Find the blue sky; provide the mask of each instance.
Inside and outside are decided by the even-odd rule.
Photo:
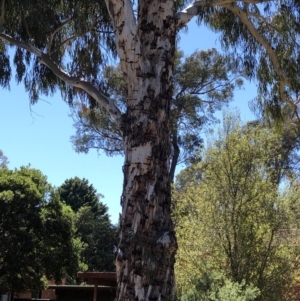
[[[9,168],[18,168],[23,165],[31,164],[33,168],[39,169],[47,176],[50,183],[56,186],[61,185],[66,179],[77,176],[81,178],[86,178],[101,193],[106,197],[102,200],[109,208],[109,213],[113,223],[117,223],[120,210],[120,198],[123,180],[122,167],[123,157],[108,157],[93,150],[86,154],[75,153],[70,142],[70,136],[74,134],[73,123],[68,105],[62,100],[59,93],[51,97],[44,97],[34,106],[29,106],[29,99],[22,84],[18,85],[12,80],[10,91],[6,90],[0,90],[0,148],[10,161]],[[199,27],[192,20],[187,33],[181,33],[180,47],[186,55],[190,55],[196,50],[205,50],[212,47],[220,49],[217,35],[203,27]],[[243,121],[254,118],[248,108],[248,102],[256,96],[255,84],[246,83],[245,88],[235,93],[235,100],[230,107],[239,107]]]

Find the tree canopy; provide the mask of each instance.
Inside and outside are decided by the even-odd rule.
[[[40,94],[48,95],[59,89],[66,100],[71,101],[77,93],[81,94],[88,89],[90,100],[104,99],[107,95],[102,82],[97,78],[103,67],[109,60],[109,55],[116,59],[117,47],[114,42],[114,31],[105,1],[100,3],[96,1],[48,1],[46,6],[42,1],[35,5],[22,1],[14,1],[9,3],[3,0],[1,10],[1,40],[18,47],[14,57],[18,82],[23,81],[32,102],[36,102]],[[296,108],[298,91],[298,73],[299,47],[297,43],[297,38],[299,34],[298,21],[298,14],[299,6],[297,0],[289,0],[283,4],[279,1],[238,1],[232,6],[224,0],[219,0],[208,4],[204,1],[196,1],[190,5],[186,5],[186,1],[174,1],[178,30],[183,27],[196,15],[200,24],[205,24],[213,30],[221,33],[222,46],[227,52],[231,49],[233,55],[240,59],[248,75],[258,79],[259,101],[273,108],[273,113],[280,114],[280,107],[282,101],[291,105],[297,114]],[[1,42],[1,85],[8,88],[12,70],[10,66],[7,44]],[[86,82],[85,87],[75,87],[75,77],[86,79],[101,91],[97,97],[91,95],[91,88]],[[47,52],[50,60],[39,65],[40,49]],[[53,62],[68,72],[71,77],[67,77],[52,65]],[[70,58],[67,63],[63,63],[66,56]],[[100,101],[102,107],[106,106]],[[37,28],[36,24],[42,24]]]
[[[111,224],[110,220],[107,214],[100,216],[92,212],[92,208],[89,206],[83,206],[78,211],[75,218],[76,234],[85,245],[82,254],[82,259],[87,265],[87,269],[90,271],[98,271],[102,272],[106,271],[111,272],[115,272],[115,267],[113,259],[113,254],[114,248],[118,243],[118,227]]]
[[[86,263],[88,271],[115,271],[115,267],[113,261],[113,254],[114,246],[117,245],[117,234],[118,230],[117,226],[112,225],[108,213],[108,207],[100,201],[100,196],[92,184],[89,184],[88,180],[75,177],[66,180],[58,189],[58,192],[61,199],[75,211],[75,221],[76,235],[84,244],[84,245],[81,255],[82,261]]]
[[[45,276],[58,282],[68,273],[74,275],[80,267],[79,255],[81,250],[80,242],[75,238],[74,219],[72,209],[61,202],[48,183],[46,177],[38,170],[27,167],[22,167],[18,170],[0,169],[0,264],[0,293],[13,292],[38,291],[45,286]]]
[[[225,120],[224,130],[213,140],[203,156],[203,162],[193,165],[179,175],[179,182],[174,194],[174,215],[179,247],[176,264],[176,272],[179,295],[189,294],[193,291],[201,295],[205,292],[205,287],[198,286],[210,275],[217,271],[235,283],[242,283],[256,287],[260,293],[255,300],[283,300],[286,293],[293,286],[295,279],[295,268],[298,264],[299,248],[289,244],[289,231],[294,227],[291,223],[292,218],[287,208],[289,204],[295,203],[295,198],[287,198],[279,187],[284,177],[284,173],[279,174],[281,181],[278,181],[277,166],[272,163],[287,160],[281,154],[281,135],[268,128],[261,126],[246,125],[242,127],[236,119]],[[207,291],[211,290],[208,282]]]
[[[58,188],[58,192],[62,200],[73,209],[74,212],[78,212],[81,207],[85,205],[91,207],[94,213],[98,213],[101,215],[107,213],[108,208],[104,204],[99,201],[99,196],[96,190],[92,184],[89,184],[89,181],[86,179],[80,179],[79,177],[76,177],[65,180],[64,183]]]

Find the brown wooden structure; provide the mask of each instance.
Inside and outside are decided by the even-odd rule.
[[[50,285],[50,288],[55,289],[56,297],[56,301],[90,301],[95,300],[95,286],[93,285]],[[104,286],[98,286],[97,288],[96,301],[114,301],[116,294],[116,289],[112,287]]]
[[[116,273],[102,272],[77,272],[77,277],[81,279],[84,279],[88,285],[94,285],[93,301],[97,301],[98,291],[98,286],[102,286],[114,288],[115,289],[117,285],[117,282]]]

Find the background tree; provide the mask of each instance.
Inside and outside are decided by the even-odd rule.
[[[206,276],[219,271],[235,283],[253,285],[259,289],[260,295],[254,300],[283,300],[285,294],[294,283],[295,277],[295,268],[298,264],[299,248],[289,244],[287,235],[282,237],[281,230],[291,229],[290,219],[283,196],[279,189],[279,185],[273,171],[277,166],[269,163],[283,159],[280,153],[281,135],[269,129],[252,125],[241,127],[236,118],[225,121],[224,129],[207,150],[201,163],[196,164],[184,172],[179,176],[186,179],[180,182],[174,195],[175,202],[174,209],[174,214],[179,247],[176,264],[176,274],[179,294],[184,295],[201,288],[198,283],[202,283]],[[281,181],[285,175],[281,172]],[[206,290],[203,285],[201,293]]]
[[[66,273],[75,274],[79,266],[79,257],[78,242],[74,237],[74,231],[73,214],[70,208],[61,203],[58,198],[55,198],[45,176],[38,170],[27,167],[22,167],[18,170],[0,169],[0,263],[0,293],[32,291],[39,291],[45,286],[44,275],[59,283]]]
[[[70,206],[66,205],[60,200],[59,195],[56,191],[51,193],[51,201],[46,203],[43,207],[41,214],[44,227],[43,250],[42,250],[45,273],[47,279],[53,279],[60,284],[62,277],[70,276],[74,278],[77,277],[77,272],[80,270],[87,270],[87,265],[85,261],[81,259],[81,254],[83,251],[83,244],[80,238],[76,235],[77,231],[76,226],[76,217]],[[62,256],[62,254],[68,254],[68,256]]]
[[[0,150],[0,168],[7,168],[8,163],[9,163],[8,159],[4,154],[2,150]]]
[[[106,213],[108,209],[104,204],[100,202],[99,197],[101,196],[97,192],[93,185],[89,183],[87,179],[82,179],[75,177],[66,180],[59,188],[58,186],[58,192],[61,199],[65,201],[65,203],[71,207],[75,213],[83,206],[87,206],[91,207],[93,212],[102,215]]]
[[[201,135],[206,127],[217,122],[213,114],[229,103],[233,98],[234,90],[240,88],[243,83],[241,76],[245,75],[239,66],[237,60],[220,54],[214,48],[206,51],[198,51],[185,58],[182,51],[177,52],[174,69],[174,86],[171,110],[171,136],[172,150],[170,170],[170,176],[173,181],[176,165],[180,163],[188,163],[195,158],[195,150],[199,149],[203,142]],[[108,155],[123,154],[122,136],[114,120],[100,107],[88,108],[79,101],[72,112],[76,134],[71,138],[76,151],[86,153],[92,148],[103,151]],[[104,71],[102,84],[106,94],[110,96],[122,108],[126,107],[127,93],[126,86],[120,66],[107,66]]]
[[[88,180],[76,177],[74,178],[68,179],[58,188],[58,192],[61,200],[62,200],[73,209],[76,215],[75,219],[76,235],[84,244],[84,249],[82,253],[82,259],[87,265],[89,271],[115,271],[115,267],[113,261],[113,252],[114,248],[117,244],[118,239],[117,234],[118,230],[117,226],[112,226],[108,213],[108,208],[100,200],[100,196],[92,184],[89,184]]]
[[[82,254],[83,261],[87,263],[89,271],[106,271],[115,272],[115,267],[113,259],[113,251],[118,242],[118,228],[110,223],[110,220],[107,214],[100,216],[93,213],[91,207],[87,206],[82,206],[76,214],[75,224],[77,231],[77,236],[86,244]]]
[[[32,102],[36,102],[41,94],[51,94],[58,88],[67,101],[72,101],[77,94],[86,95],[91,104],[98,103],[116,122],[122,138],[125,161],[123,169],[124,183],[122,196],[121,239],[119,244],[117,300],[165,300],[172,294],[174,283],[174,263],[177,246],[170,214],[171,207],[170,166],[171,145],[170,134],[170,121],[173,91],[173,69],[175,58],[176,33],[196,15],[213,29],[223,34],[222,41],[227,51],[231,46],[251,77],[259,78],[260,90],[267,102],[278,106],[282,102],[290,103],[297,114],[299,83],[298,73],[299,48],[298,44],[299,4],[297,0],[288,0],[283,6],[280,0],[245,0],[230,2],[226,0],[202,1],[150,1],[141,0],[134,2],[129,0],[81,1],[40,1],[34,2],[18,0],[10,1],[1,0],[0,31],[1,47],[0,62],[0,83],[2,87],[9,87],[11,68],[8,53],[9,44],[18,47],[14,57],[17,82],[23,81]],[[105,94],[98,80],[107,58],[104,50],[119,58],[127,90],[126,108],[119,107],[117,103]]]

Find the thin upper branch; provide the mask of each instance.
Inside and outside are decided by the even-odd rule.
[[[196,1],[188,6],[186,8],[179,12],[177,12],[175,16],[177,20],[177,29],[179,29],[185,26],[192,18],[198,14],[199,7],[207,7],[220,6],[224,6],[225,4],[229,4],[233,2],[232,0],[199,0],[201,1]],[[257,4],[271,1],[273,0],[243,0],[239,2]]]
[[[30,32],[28,26],[24,15],[22,11],[22,16],[25,29],[27,34],[31,41],[34,41],[33,37]]]
[[[71,36],[62,41],[59,45],[59,48],[63,46],[69,42],[77,38],[81,37],[90,32],[90,30],[87,31],[81,34]]]
[[[295,107],[295,106],[294,102],[287,98],[285,94],[285,86],[291,88],[291,85],[288,79],[285,75],[280,66],[280,64],[277,58],[276,53],[268,42],[256,29],[252,23],[248,18],[247,14],[248,13],[236,6],[226,4],[222,6],[225,7],[229,10],[233,12],[236,16],[238,16],[242,23],[247,26],[247,27],[251,33],[258,43],[259,43],[264,47],[267,52],[280,79],[279,87],[280,89],[280,94],[283,101]]]
[[[123,73],[127,75],[132,71],[129,69],[131,64],[136,61],[136,55],[139,51],[137,32],[137,24],[133,9],[131,0],[105,0],[108,11],[112,21],[115,34],[117,49],[119,57],[121,61],[121,66]]]
[[[0,34],[0,38],[5,42],[12,44],[18,47],[26,50],[30,52],[38,57],[40,63],[46,66],[59,78],[71,86],[82,89],[97,101],[99,105],[103,107],[112,117],[116,121],[118,125],[120,125],[121,119],[121,113],[119,109],[113,101],[105,95],[89,82],[80,77],[76,77],[72,76],[65,71],[52,60],[49,55],[44,53],[40,50],[31,44],[25,43],[17,40],[9,36],[4,34]]]
[[[50,56],[51,53],[51,48],[54,37],[59,30],[64,26],[70,22],[72,19],[73,21],[73,17],[70,18],[62,22],[61,23],[61,24],[50,33],[50,37],[49,42],[47,48],[48,46],[48,52]]]
[[[279,32],[277,28],[268,22],[268,20],[259,13],[255,13],[248,10],[246,12],[248,16],[258,19],[264,24],[271,29],[277,32]]]

